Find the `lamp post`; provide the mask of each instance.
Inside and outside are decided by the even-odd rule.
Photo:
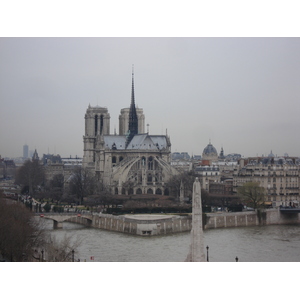
[[[72,251],[72,262],[74,262],[74,248]]]
[[[209,254],[208,253],[209,247],[208,246],[206,247],[207,251],[207,262],[209,262]]]

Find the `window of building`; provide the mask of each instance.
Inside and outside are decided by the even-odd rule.
[[[101,115],[100,118],[100,133],[102,136],[103,130],[103,115]]]
[[[97,135],[98,121],[98,117],[99,116],[95,115],[95,119],[94,123],[95,127],[95,135]]]
[[[152,189],[148,189],[147,192],[147,194],[153,194],[153,190]]]

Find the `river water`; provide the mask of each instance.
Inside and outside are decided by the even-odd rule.
[[[187,255],[189,249],[190,239],[190,233],[184,233],[162,236],[155,236],[149,237],[135,236],[92,228],[87,228],[79,224],[64,222],[63,229],[54,230],[52,220],[40,219],[44,224],[46,231],[58,240],[62,240],[66,236],[71,236],[73,241],[80,241],[80,245],[75,252],[75,260],[93,262],[183,262]],[[268,226],[261,226],[217,229],[204,230],[204,237],[205,245],[209,246],[209,251],[208,253],[210,262],[235,262],[235,258],[238,257],[239,262],[300,262],[300,226],[294,225],[272,225]]]

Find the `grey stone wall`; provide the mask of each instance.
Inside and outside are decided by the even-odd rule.
[[[168,219],[144,220],[136,220],[127,218],[123,216],[116,216],[105,214],[101,214],[97,215],[93,215],[92,222],[90,220],[78,217],[75,217],[70,221],[84,225],[111,231],[121,232],[129,234],[146,236],[153,235],[163,235],[191,231],[192,221],[191,216],[181,217],[171,217]],[[213,213],[205,215],[206,223],[204,229],[222,228],[266,225],[300,224],[300,219],[299,214],[287,215],[280,213],[279,209],[268,209],[261,215],[254,211],[248,212],[226,213]]]
[[[90,226],[110,231],[114,231],[137,235],[162,235],[180,232],[191,231],[191,217],[172,217],[171,215],[169,219],[143,220],[130,219],[123,216],[116,216],[105,214],[100,214],[98,215],[93,215],[92,221],[91,225],[89,220],[79,217],[74,217],[69,221],[81,224],[86,226]]]
[[[293,214],[287,215],[280,213],[279,209],[269,209],[259,214],[255,211],[248,212],[228,213],[223,213],[207,214],[207,221],[204,227],[204,229],[218,228],[235,227],[253,226],[260,225],[271,225],[296,224],[300,224],[299,214]]]

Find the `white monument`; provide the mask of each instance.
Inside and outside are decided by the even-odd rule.
[[[199,179],[197,177],[193,185],[192,212],[192,222],[191,239],[190,250],[188,255],[185,262],[205,262],[204,244],[203,237],[202,215],[201,192],[201,187]]]

